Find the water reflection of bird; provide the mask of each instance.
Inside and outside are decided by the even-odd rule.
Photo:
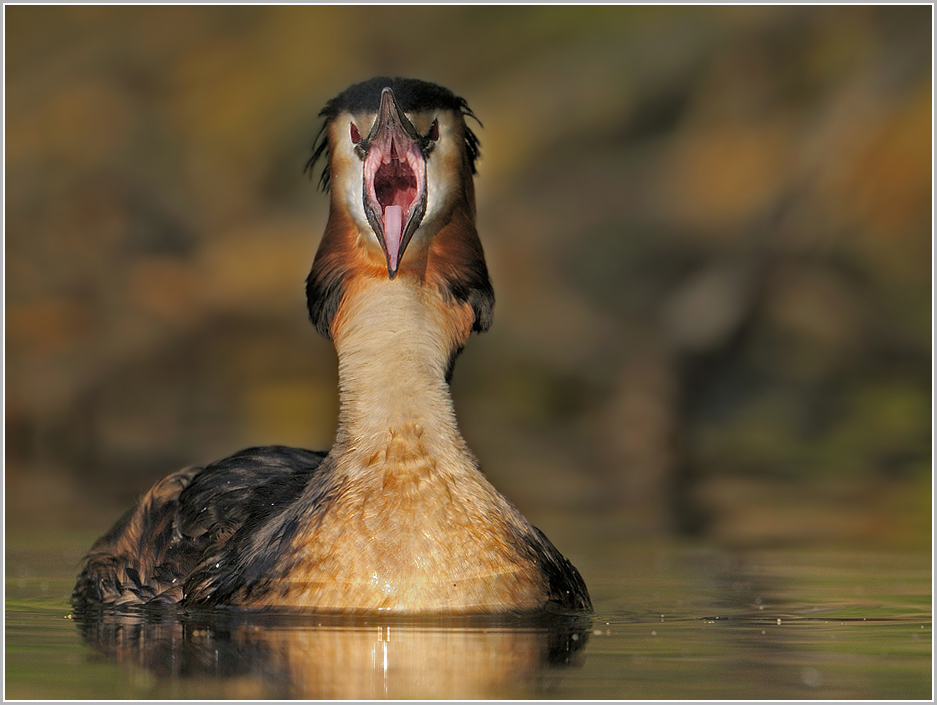
[[[307,282],[308,313],[319,332],[333,340],[339,356],[340,416],[335,444],[329,454],[277,446],[248,449],[207,466],[179,471],[158,482],[90,551],[72,597],[75,606],[166,604],[301,608],[342,611],[481,612],[542,609],[590,610],[586,587],[575,567],[484,478],[458,430],[448,385],[456,357],[473,331],[485,331],[491,323],[493,294],[475,223],[474,174],[479,142],[464,120],[472,114],[465,101],[444,88],[418,80],[377,78],[350,87],[324,107],[325,122],[309,167],[324,156],[323,186],[331,191],[330,217]]]
[[[590,615],[538,613],[527,614],[439,615],[435,616],[290,614],[239,610],[195,610],[190,614],[169,614],[165,611],[105,610],[77,623],[84,641],[107,660],[145,670],[161,683],[171,678],[176,698],[198,698],[210,693],[215,699],[487,699],[555,697],[555,688],[569,667],[581,665],[593,622]]]

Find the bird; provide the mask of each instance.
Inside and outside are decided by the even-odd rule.
[[[486,331],[492,323],[494,294],[477,228],[474,183],[481,144],[467,119],[478,121],[465,99],[434,83],[412,78],[377,77],[354,84],[326,103],[307,171],[324,162],[319,185],[329,196],[329,216],[306,282],[308,313],[313,326],[334,344],[338,356],[339,415],[334,444],[327,453],[282,446],[251,447],[214,463],[182,469],[159,481],[93,545],[83,561],[71,600],[76,610],[166,607],[190,609],[215,607],[336,613],[447,614],[592,611],[587,585],[574,565],[489,482],[459,431],[449,386],[456,360],[471,334]]]

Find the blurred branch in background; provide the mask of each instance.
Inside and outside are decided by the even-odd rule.
[[[324,223],[326,200],[302,174],[323,102],[351,82],[378,74],[414,75],[446,85],[466,97],[483,122],[479,185],[480,226],[499,301],[493,330],[467,346],[453,385],[463,430],[487,473],[528,514],[581,510],[618,512],[625,534],[681,531],[732,541],[879,539],[930,545],[932,92],[930,9],[924,6],[782,7],[12,7],[6,14],[6,479],[14,520],[107,524],[114,518],[100,507],[125,504],[166,471],[264,442],[328,448],[336,412],[334,354],[305,321],[302,284]]]

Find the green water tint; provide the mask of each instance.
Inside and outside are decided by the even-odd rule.
[[[6,591],[6,698],[539,698],[888,699],[931,698],[931,557],[917,553],[760,550],[733,552],[671,544],[628,546],[592,544],[579,564],[590,585],[597,612],[591,619],[525,619],[517,617],[438,620],[212,613],[180,617],[162,613],[132,616],[108,614],[80,624],[66,602],[74,574],[69,544],[30,552],[23,547],[8,549]]]

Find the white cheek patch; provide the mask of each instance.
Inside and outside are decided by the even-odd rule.
[[[457,201],[463,179],[465,142],[461,114],[446,110],[403,114],[391,93],[383,95],[378,115],[364,113],[346,114],[337,120],[331,135],[335,152],[334,186],[338,187],[341,179],[341,197],[359,229],[361,241],[380,246],[386,258],[389,276],[392,280],[406,255],[410,240],[415,237],[421,240],[437,230],[452,205]]]
[[[427,182],[433,185],[433,189],[428,189],[425,221],[431,221],[443,214],[446,204],[451,203],[454,191],[458,188],[458,180],[452,176],[462,171],[461,133],[449,124],[450,116],[440,116],[439,124],[440,138],[435,145],[427,164]]]

